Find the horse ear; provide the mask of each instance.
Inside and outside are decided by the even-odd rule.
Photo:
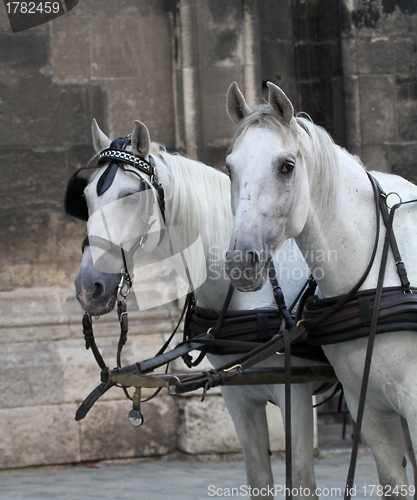
[[[140,156],[144,158],[148,157],[150,146],[150,137],[149,132],[146,126],[141,122],[136,120],[134,128],[132,134],[131,143],[133,151]]]
[[[92,134],[93,144],[94,148],[97,153],[109,147],[111,143],[111,141],[101,130],[98,125],[96,120],[94,119],[93,118],[92,125]]]
[[[226,109],[229,116],[233,122],[237,124],[241,120],[250,113],[250,109],[246,102],[244,97],[235,81],[229,87],[226,98]]]
[[[293,106],[291,102],[284,92],[277,86],[271,82],[266,82],[269,89],[269,94],[268,101],[270,105],[279,115],[283,117],[284,121],[289,124],[294,116],[294,110]]]

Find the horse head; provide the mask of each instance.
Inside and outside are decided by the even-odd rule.
[[[236,83],[232,83],[227,94],[227,111],[231,119],[237,124],[232,143],[231,152],[226,159],[226,169],[230,172],[232,195],[232,209],[235,216],[234,225],[227,257],[227,271],[234,285],[242,291],[253,291],[262,288],[266,281],[269,267],[272,258],[284,241],[300,234],[307,220],[309,208],[308,198],[309,192],[307,178],[303,173],[306,168],[305,158],[309,153],[309,143],[305,139],[306,134],[298,125],[294,115],[293,105],[283,91],[272,83],[268,83],[269,91],[269,101],[250,110]]]
[[[133,278],[133,261],[140,255],[146,255],[152,252],[158,244],[163,224],[161,212],[159,205],[160,195],[156,174],[149,152],[151,143],[148,131],[145,125],[136,120],[133,131],[129,136],[111,141],[100,129],[97,122],[93,120],[92,128],[93,144],[99,159],[98,165],[81,169],[71,178],[67,189],[66,202],[67,213],[88,221],[88,239],[83,251],[82,261],[75,279],[76,296],[83,309],[90,314],[97,316],[110,312],[114,307],[118,292],[118,288],[122,275]],[[78,216],[67,208],[77,206]],[[75,196],[74,186],[78,186],[78,196]],[[82,179],[81,174],[87,175],[87,179]]]

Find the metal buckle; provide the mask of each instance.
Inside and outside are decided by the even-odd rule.
[[[121,271],[122,276],[118,286],[118,295],[120,295],[125,300],[130,292],[131,285],[130,284],[125,278],[125,273],[123,268]],[[123,290],[124,288],[125,286],[125,291]]]
[[[174,375],[169,379],[167,387],[169,394],[174,395],[176,395],[175,386],[175,384],[171,382],[174,381],[178,383],[181,383],[181,381],[179,377],[175,375]],[[174,386],[174,390],[172,392],[171,388],[171,385]]]

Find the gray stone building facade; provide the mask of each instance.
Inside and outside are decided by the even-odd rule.
[[[67,178],[93,156],[90,128],[94,117],[110,138],[128,134],[136,118],[147,124],[152,138],[216,167],[222,166],[232,128],[225,111],[225,94],[230,83],[236,79],[252,106],[263,95],[268,79],[281,86],[299,110],[304,111],[330,132],[336,141],[360,156],[367,166],[393,172],[417,182],[417,0],[81,0],[71,12],[47,24],[12,34],[3,3],[0,7],[0,449],[0,468],[169,454],[179,450],[191,453],[235,452],[239,448],[229,421],[228,432],[214,440],[216,430],[204,421],[204,411],[225,412],[216,393],[202,411],[195,397],[176,399],[167,395],[150,402],[147,420],[153,424],[134,430],[125,419],[129,406],[120,395],[108,395],[80,425],[73,421],[76,406],[98,382],[98,371],[83,346],[80,329],[81,311],[75,300],[72,284],[80,259],[80,246],[86,232],[85,224],[63,214],[62,203]],[[155,311],[132,311],[131,336],[125,355],[131,362],[153,355],[177,320],[180,306],[173,302]],[[100,338],[106,355],[113,356],[117,328],[116,317],[99,320]],[[196,429],[188,423],[194,418],[204,423]],[[197,445],[202,432],[207,447]],[[275,436],[275,450],[282,446],[279,437]]]

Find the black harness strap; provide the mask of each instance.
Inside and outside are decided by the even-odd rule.
[[[292,410],[291,395],[291,344],[287,330],[283,327],[284,351],[285,383],[284,385],[285,399],[285,446],[286,468],[286,499],[291,500],[293,496],[292,491],[293,482],[292,477],[292,419],[291,414]]]
[[[284,296],[281,288],[279,285],[277,280],[275,266],[271,260],[269,271],[269,276],[270,282],[272,286],[275,300],[278,306],[278,308],[282,316],[285,321],[286,327],[288,329],[293,327],[295,323],[294,319],[291,315],[289,310],[286,304]]]
[[[354,481],[361,432],[371,365],[373,350],[377,328],[385,274],[390,246],[395,248],[395,257],[397,262],[397,257],[401,258],[393,233],[393,222],[396,210],[400,207],[402,203],[398,203],[392,207],[388,217],[388,210],[385,201],[376,204],[381,209],[386,227],[386,232],[376,290],[374,306],[370,325],[368,343],[365,360],[364,369],[358,407],[350,464],[346,484],[344,500],[350,500]],[[379,184],[369,173],[368,175],[373,186],[380,194],[380,200],[386,197]],[[404,273],[402,278],[400,277],[405,292],[409,291],[409,283],[404,267]],[[407,203],[415,202],[416,200],[411,200]]]
[[[375,183],[376,183],[381,194],[379,203],[384,223],[387,228],[391,225],[390,244],[401,285],[405,293],[411,293],[409,280],[407,274],[398,246],[395,235],[392,229],[394,215],[396,210],[404,203],[411,203],[417,200],[411,200],[403,203],[400,198],[400,203],[392,207],[390,213],[388,209],[387,202],[389,195],[394,193],[385,194],[377,180],[373,178]],[[392,219],[390,218],[392,213]]]
[[[120,325],[120,334],[117,348],[117,352],[116,359],[117,367],[121,367],[121,355],[123,348],[127,341],[128,329],[128,318],[126,300],[119,300],[117,306],[117,312]],[[121,386],[125,395],[128,399],[132,399],[127,390],[125,386]]]
[[[216,338],[222,325],[232,297],[234,290],[234,288],[232,284],[230,284],[228,290],[223,306],[212,332],[211,332],[214,338]]]
[[[211,370],[207,372],[186,378],[177,384],[176,388],[176,392],[180,393],[192,391],[204,386],[208,376],[212,377],[214,372],[220,372],[216,379],[217,383],[215,385],[221,385],[223,379],[229,379],[234,378],[246,369],[250,368],[271,356],[285,347],[282,333],[276,335],[269,341],[262,345],[257,347],[246,354],[235,360],[233,364],[229,363],[215,370]],[[304,339],[307,333],[303,323],[300,323],[288,331],[288,338],[291,343],[302,338]],[[215,386],[211,384],[210,388]]]
[[[208,340],[216,339],[221,328],[231,300],[233,294],[234,288],[232,284],[230,284],[228,290],[222,309],[213,328],[210,328],[206,333],[211,336]],[[208,349],[208,342],[205,347],[201,350],[200,354],[194,362],[191,357],[188,353],[182,357],[183,360],[189,368],[194,367],[201,363],[207,353]],[[191,308],[188,310],[191,311]],[[185,327],[184,332],[185,334]]]
[[[311,274],[304,286],[300,291],[289,308],[290,312],[294,310],[295,306],[298,304],[297,310],[295,316],[296,322],[302,318],[298,317],[301,315],[304,305],[308,298],[313,295],[315,290],[317,287],[316,281]]]
[[[210,388],[220,385],[224,377],[233,378],[238,374],[234,370],[237,366],[239,372],[260,362],[284,348],[283,332],[281,331],[267,342],[254,348],[237,360],[233,366],[229,363],[216,370],[211,370],[197,375],[193,375],[178,382],[176,388],[177,392],[188,392],[203,387],[205,388],[205,392]],[[201,349],[208,345],[215,345],[219,342],[215,337],[224,319],[234,289],[230,287],[221,313],[213,330],[196,337],[191,340],[187,339],[168,352],[162,353],[152,358],[125,367],[118,370],[121,373],[146,374],[163,365],[186,354],[191,351]],[[306,330],[302,323],[290,329],[288,336],[289,342],[293,342],[298,339],[306,337]],[[223,344],[232,346],[238,344],[234,341],[221,340]]]
[[[182,357],[188,367],[195,366],[201,362],[207,352],[206,348],[208,345],[216,343],[216,336],[222,324],[233,294],[234,286],[230,285],[221,311],[214,328],[210,328],[208,332],[200,336],[195,337],[192,341],[185,339],[173,349],[165,353],[160,351],[155,357],[139,362],[132,366],[137,366],[138,370],[132,373],[147,373],[176,359]],[[195,304],[195,297],[193,292],[189,297],[187,304],[187,317],[192,308]],[[191,351],[201,349],[202,353],[198,357],[194,363],[188,353]],[[229,342],[233,345],[233,341]]]
[[[321,346],[349,341],[368,336],[374,304],[376,289],[370,289],[359,292],[345,305],[343,309],[329,317],[320,325],[310,330],[307,342],[313,346]],[[384,287],[380,305],[377,335],[393,331],[417,331],[417,287],[409,287],[410,293],[405,293],[404,287]],[[323,299],[313,296],[304,307],[303,316],[307,319],[317,316],[324,309],[338,299]]]
[[[288,329],[293,328],[295,324],[294,320],[287,307],[284,296],[277,280],[275,267],[272,260],[269,271],[269,277],[273,290],[275,300],[283,319],[281,329],[284,341],[284,356],[285,378],[284,390],[285,408],[285,446],[286,468],[286,499],[291,500],[292,498],[292,426],[291,409],[292,405],[291,400],[291,344],[288,338]]]
[[[76,412],[75,416],[75,420],[78,421],[84,419],[87,414],[96,401],[110,389],[116,385],[116,382],[104,381],[91,392],[79,407]]]
[[[233,367],[228,364],[221,368],[185,378],[176,385],[176,393],[182,393],[189,392],[203,387],[205,394],[210,387],[221,385],[225,379],[230,380],[235,378],[242,371],[249,368],[286,347],[281,331],[269,341],[253,349],[247,354],[241,357]],[[193,350],[197,350],[216,342],[211,333],[207,333],[190,341],[183,342],[169,352],[159,354],[154,358],[116,369],[112,372],[123,373],[142,374],[153,371],[157,367],[164,365]],[[77,421],[82,419],[97,400],[115,384],[109,381],[110,370],[105,365],[104,360],[101,376],[102,382],[86,399],[79,408],[76,414]],[[302,323],[288,331],[287,337],[289,344],[306,335],[306,330]],[[233,290],[229,289],[229,301]],[[88,324],[88,330],[92,330],[91,324]],[[235,344],[230,340],[231,345]]]
[[[235,362],[235,365],[239,366],[243,370],[243,365],[250,367],[262,361],[284,347],[283,334],[285,327],[290,328],[294,328],[294,321],[288,310],[280,287],[277,280],[275,270],[271,262],[272,270],[270,273],[270,279],[274,290],[274,294],[283,322],[282,321],[280,332],[267,343],[257,347]],[[196,389],[202,386],[204,387],[202,399],[203,401],[208,389],[222,384],[223,377],[235,376],[237,374],[231,373],[234,367],[229,364],[219,369],[215,369],[205,372],[195,378],[188,379],[183,383],[181,380],[180,385],[197,383]],[[203,336],[194,338],[194,341],[199,341],[208,344],[215,344],[219,341],[216,338],[223,323],[224,319],[233,291],[231,284],[224,305],[213,330],[208,332]],[[282,344],[275,348],[273,347],[278,338]],[[300,327],[297,331],[298,336],[305,332]],[[227,345],[228,341],[222,340],[223,345]],[[141,362],[140,369],[142,370],[145,365]],[[291,341],[294,341],[296,337],[294,335]],[[290,355],[286,361],[290,362]],[[156,360],[148,360],[153,363]],[[207,338],[208,335],[212,335],[212,337]],[[204,377],[206,377],[206,382],[204,383]]]
[[[92,351],[97,363],[102,371],[107,370],[107,367],[95,341],[92,324],[91,315],[87,313],[84,313],[82,320],[83,333],[85,341],[85,346],[87,350],[91,348]]]
[[[365,281],[374,263],[379,241],[380,229],[380,220],[379,197],[379,191],[377,186],[372,180],[373,178],[369,175],[374,191],[374,195],[376,211],[376,224],[377,224],[374,244],[370,259],[363,275],[352,289],[335,303],[324,311],[316,318],[309,320],[300,320],[306,323],[306,330],[309,330],[319,325],[323,321],[329,317],[335,312],[340,310],[356,293]]]

